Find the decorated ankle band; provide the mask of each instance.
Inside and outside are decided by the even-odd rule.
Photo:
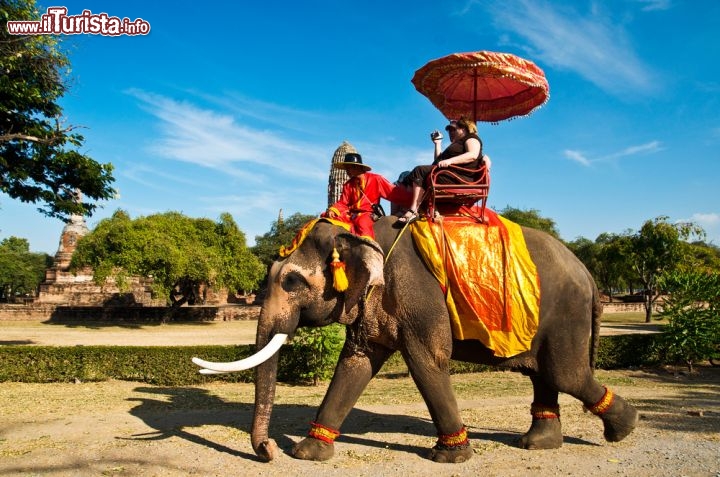
[[[308,435],[313,438],[321,440],[327,443],[332,444],[336,438],[340,435],[340,432],[331,428],[322,425],[315,422],[311,422],[311,428]]]
[[[469,442],[467,430],[464,425],[458,432],[451,434],[439,434],[436,448],[448,450],[454,450],[467,448],[469,446]]]
[[[586,407],[590,412],[598,416],[603,414],[612,406],[614,399],[614,395],[612,391],[605,386],[605,393],[601,399],[594,405],[590,407]]]
[[[560,419],[560,409],[559,405],[552,406],[542,405],[544,404],[532,403],[530,411],[533,419]]]

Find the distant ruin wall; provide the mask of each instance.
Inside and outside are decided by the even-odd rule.
[[[30,304],[26,305],[14,304],[0,304],[0,321],[44,321],[50,318],[57,306],[50,304]]]
[[[75,321],[117,321],[140,322],[160,322],[169,318],[172,321],[218,321],[253,320],[259,318],[260,305],[231,304],[215,306],[211,305],[195,306],[185,306],[174,309],[164,306],[78,306],[30,303],[26,305],[18,304],[0,304],[0,321],[45,321],[49,320],[70,322]],[[639,303],[605,302],[604,307],[604,313],[637,312],[644,312],[643,304]],[[657,313],[661,311],[661,307],[655,306],[652,312]]]
[[[603,302],[604,313],[612,313],[635,312],[645,312],[644,304],[642,303],[609,302]],[[661,304],[657,302],[653,304],[653,313],[658,313],[662,311],[662,307]]]
[[[254,320],[259,317],[260,305],[189,306],[185,306],[177,308],[163,307],[82,306],[72,306],[45,304],[29,304],[27,305],[0,305],[0,321],[49,321],[61,323],[80,322],[99,322],[103,321],[114,322],[149,323],[158,323],[166,321],[221,321]]]
[[[109,278],[102,284],[98,284],[93,281],[92,269],[86,268],[76,273],[51,268],[46,271],[46,279],[39,287],[39,294],[33,303],[40,304],[47,304],[77,306],[100,306],[104,305],[117,306],[134,306],[138,305],[153,306],[165,306],[165,300],[152,297],[149,280],[137,277],[130,277],[127,284],[127,290],[121,290],[113,279]]]

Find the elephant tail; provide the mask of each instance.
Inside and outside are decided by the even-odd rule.
[[[591,344],[589,352],[590,367],[594,370],[596,365],[600,340],[601,319],[603,311],[603,306],[601,302],[599,292],[597,287],[593,282],[592,318],[591,337]]]

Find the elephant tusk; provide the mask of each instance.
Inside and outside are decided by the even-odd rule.
[[[203,369],[199,370],[201,374],[216,374],[240,371],[255,367],[267,360],[276,353],[285,342],[288,336],[287,334],[277,333],[265,347],[253,355],[247,358],[238,361],[222,363],[206,361],[196,357],[192,357],[192,362]]]
[[[212,369],[209,369],[203,368],[198,372],[201,374],[224,374],[232,372],[230,371],[216,371]]]

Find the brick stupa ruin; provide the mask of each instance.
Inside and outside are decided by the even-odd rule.
[[[93,280],[93,274],[92,269],[88,267],[75,271],[70,271],[70,265],[73,254],[80,239],[90,232],[85,220],[81,215],[73,214],[62,230],[58,248],[54,258],[54,265],[46,270],[45,277],[39,288],[39,294],[34,303],[43,304],[51,304],[75,306],[95,306],[118,305],[124,306],[139,305],[158,305],[157,301],[153,300],[147,280],[135,277],[131,279],[129,290],[121,291],[113,280],[109,280],[103,284],[96,284]]]

